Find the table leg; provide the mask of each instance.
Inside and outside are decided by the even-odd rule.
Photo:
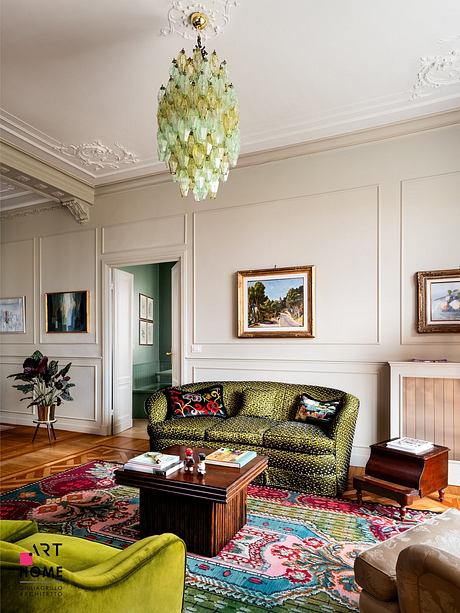
[[[443,488],[438,490],[439,497],[439,501],[442,502],[444,501],[445,488]]]
[[[357,497],[357,502],[360,507],[362,504],[362,491],[361,489],[357,489],[357,493],[356,491]]]
[[[406,511],[405,507],[403,506],[401,506],[400,509],[400,518],[402,522],[405,519]]]
[[[47,430],[49,443],[52,443],[53,442],[51,436],[51,430],[50,425],[49,423],[45,425],[47,425]]]
[[[39,427],[40,424],[37,424],[36,427],[33,437],[32,442],[33,443],[36,437]]]
[[[51,424],[51,428],[54,439],[54,440],[58,440],[56,438],[55,429],[54,431],[54,426],[55,425]]]

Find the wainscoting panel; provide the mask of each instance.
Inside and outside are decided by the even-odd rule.
[[[84,359],[72,359],[72,366],[70,372],[72,381],[76,386],[70,390],[74,400],[70,402],[64,402],[56,410],[57,423],[54,428],[97,434],[101,433],[100,371],[101,366],[100,360]],[[22,358],[8,358],[0,365],[1,389],[1,404],[2,408],[1,421],[5,423],[24,425],[33,425],[32,421],[35,417],[33,408],[27,408],[28,401],[19,402],[22,395],[12,387],[13,380],[4,381],[8,374],[22,371]],[[60,359],[60,367],[66,363],[65,359]]]
[[[432,357],[444,358],[443,347],[447,344],[460,344],[459,336],[455,334],[439,333],[416,333],[417,293],[416,272],[460,267],[460,254],[458,236],[460,225],[460,171],[401,182],[401,344],[406,345],[440,345],[433,348]],[[450,214],[441,214],[448,210]]]
[[[1,345],[19,344],[20,345],[34,342],[35,324],[34,285],[34,271],[35,267],[34,248],[34,239],[19,241],[1,244],[1,254],[0,297],[18,297],[25,296],[25,313],[26,333],[1,333],[0,338]]]
[[[153,218],[135,222],[102,227],[102,253],[106,254],[132,250],[183,244],[186,242],[186,218],[184,214],[165,217]]]
[[[98,340],[98,298],[96,293],[98,272],[98,259],[97,232],[94,228],[86,231],[80,231],[44,237],[40,237],[40,271],[39,276],[40,298],[40,342],[47,345],[96,344]],[[78,291],[89,290],[90,294],[89,317],[89,333],[47,333],[45,317],[45,293],[51,292]]]
[[[366,364],[350,363],[300,363],[286,364],[280,363],[268,364],[260,361],[257,368],[252,360],[252,365],[248,363],[222,363],[218,366],[194,363],[191,373],[193,381],[247,380],[268,381],[275,381],[331,387],[351,393],[360,399],[360,408],[353,449],[353,464],[360,466],[364,465],[369,455],[369,445],[381,439],[379,410],[383,402],[381,386],[381,378],[383,374],[383,364],[373,363]]]
[[[316,339],[296,339],[297,344],[312,345],[326,343],[379,344],[379,238],[380,234],[379,191],[377,185],[336,192],[194,213],[194,342],[199,344],[240,343],[247,341],[236,338],[236,326],[235,307],[237,303],[236,274],[238,270],[314,264],[316,268]]]

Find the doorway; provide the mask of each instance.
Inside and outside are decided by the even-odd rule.
[[[165,387],[181,383],[182,340],[181,327],[182,312],[181,291],[182,278],[180,261],[171,260],[151,263],[117,264],[109,268],[110,278],[109,325],[110,337],[108,345],[110,360],[106,365],[106,379],[110,381],[110,398],[111,432],[115,434],[132,427],[134,419],[146,419],[144,403],[151,394]]]

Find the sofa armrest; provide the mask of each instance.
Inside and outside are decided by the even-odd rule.
[[[25,520],[0,520],[0,541],[13,543],[29,536],[39,531],[35,521]]]
[[[185,571],[186,545],[177,535],[166,533],[145,538],[137,542],[101,563],[81,571],[73,573],[68,573],[66,578],[69,583],[88,589],[96,589],[108,586],[123,580],[133,573],[139,572],[142,567],[148,564],[155,566],[165,563],[162,555],[167,551],[172,554],[169,559],[174,558],[174,569],[170,567],[170,572],[179,570],[179,574]]]
[[[429,545],[413,545],[406,548],[399,554],[396,569],[398,592],[401,613],[440,613],[460,610],[460,558]]]
[[[345,475],[344,479],[346,481],[349,465],[356,423],[358,415],[360,403],[358,398],[350,394],[345,394],[343,398],[343,404],[335,418],[329,433],[330,437],[334,439],[336,451],[336,468],[338,476]],[[344,482],[339,489],[346,487]]]
[[[145,402],[144,410],[147,415],[150,424],[161,423],[166,419],[167,413],[167,402],[165,394],[160,390],[151,395]]]

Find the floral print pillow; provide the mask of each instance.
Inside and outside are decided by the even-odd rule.
[[[192,392],[172,387],[164,390],[168,404],[168,413],[170,417],[177,418],[205,416],[227,417],[227,412],[223,400],[223,387],[220,385],[210,387]]]
[[[338,400],[321,401],[312,398],[305,394],[301,394],[299,405],[296,413],[295,420],[305,422],[312,423],[318,425],[329,425],[332,421],[341,405],[342,401]]]

